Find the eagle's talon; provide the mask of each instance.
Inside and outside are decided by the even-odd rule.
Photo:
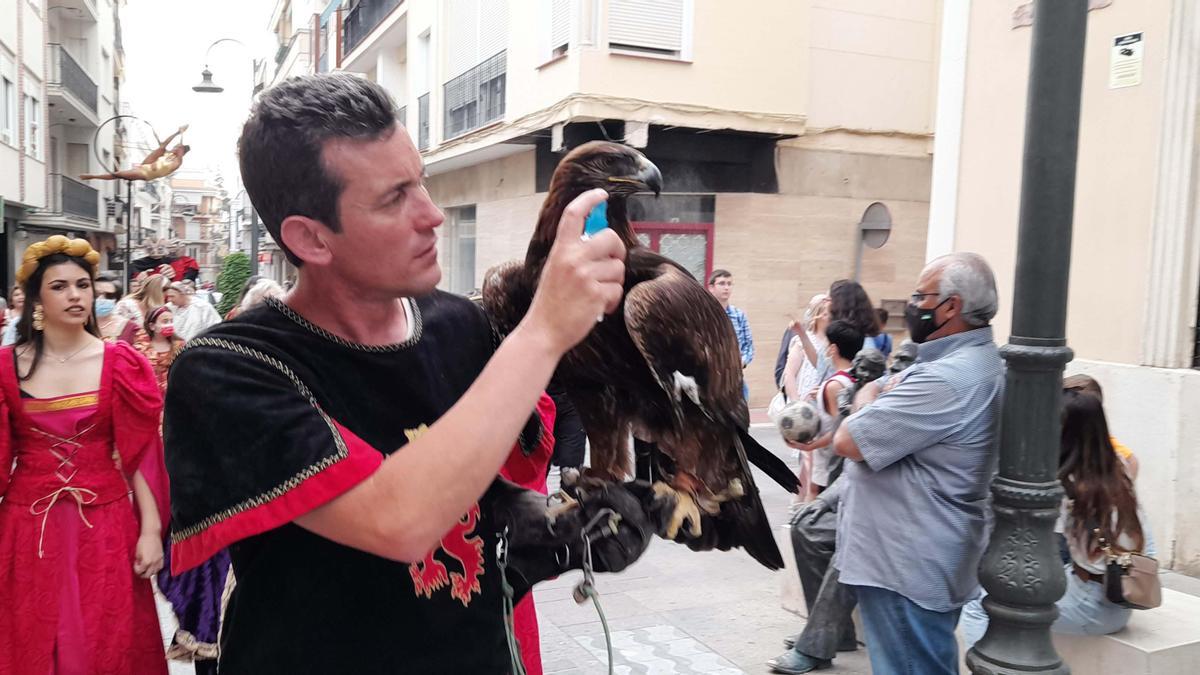
[[[670,499],[674,505],[666,524],[665,530],[662,534],[665,539],[675,540],[686,520],[687,524],[686,531],[692,537],[697,538],[702,534],[701,523],[701,511],[694,497],[687,493],[678,490],[665,483],[657,482],[652,485],[657,501]]]
[[[579,502],[567,492],[561,490],[549,499],[553,500],[557,499],[559,503],[552,503],[547,510],[547,518],[551,526],[557,521],[557,518],[578,508],[579,508]]]

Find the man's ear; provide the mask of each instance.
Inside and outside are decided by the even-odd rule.
[[[328,264],[332,258],[331,239],[334,235],[333,231],[322,222],[305,216],[293,215],[285,218],[280,227],[280,237],[284,246],[305,263],[318,266]]]

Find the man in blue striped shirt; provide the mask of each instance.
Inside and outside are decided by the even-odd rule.
[[[994,274],[980,255],[959,252],[933,261],[923,271],[905,313],[912,340],[920,345],[917,363],[879,388],[866,387],[856,403],[867,404],[846,420],[835,434],[835,452],[847,458],[834,561],[842,583],[856,591],[874,673],[883,674],[956,675],[959,669],[955,632],[961,607],[979,594],[977,570],[990,530],[989,487],[997,464],[997,431],[1004,384],[1004,367],[989,324],[998,309]]]
[[[730,304],[733,286],[732,273],[722,268],[712,271],[708,280],[708,290],[722,305],[733,326],[737,338],[743,370],[749,365],[754,357],[754,346],[747,318],[743,311]],[[742,387],[744,398],[748,398],[748,388],[743,379]]]

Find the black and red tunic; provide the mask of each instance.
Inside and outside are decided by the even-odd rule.
[[[167,465],[171,476],[175,570],[188,569],[228,545],[238,581],[223,623],[221,673],[504,673],[509,667],[495,554],[497,541],[485,496],[421,563],[400,563],[334,543],[292,523],[299,516],[345,492],[375,471],[385,456],[422,433],[458,400],[482,369],[494,349],[487,319],[470,301],[438,292],[412,303],[413,331],[406,343],[383,347],[356,346],[320,330],[275,300],[193,339],[172,365],[166,408]]]

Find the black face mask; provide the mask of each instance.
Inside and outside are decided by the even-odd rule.
[[[935,325],[935,311],[951,298],[948,297],[934,307],[926,309],[920,308],[913,304],[908,304],[905,309],[905,319],[912,341],[918,344],[926,342],[930,335],[944,326],[949,320]]]

